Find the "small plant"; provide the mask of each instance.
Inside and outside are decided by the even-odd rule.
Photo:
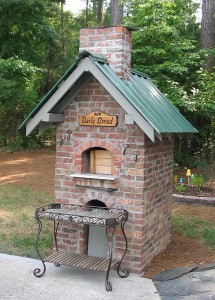
[[[183,192],[187,191],[188,187],[187,186],[183,186],[179,185],[176,187],[176,191],[179,192]]]
[[[174,175],[174,177],[173,177],[175,185],[177,185],[178,181],[178,175]]]
[[[190,180],[192,185],[196,187],[199,192],[200,192],[201,188],[203,185],[205,181],[202,175],[194,175]]]
[[[173,166],[173,172],[175,172],[181,168],[179,166],[178,163],[174,163]]]

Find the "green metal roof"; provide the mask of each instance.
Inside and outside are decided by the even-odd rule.
[[[21,128],[27,123],[29,119],[35,116],[36,114],[40,109],[48,100],[56,91],[61,83],[67,79],[76,68],[77,67],[79,62],[86,57],[90,56],[94,57],[95,60],[99,62],[103,62],[103,63],[107,62],[107,59],[102,55],[96,53],[92,53],[84,50],[77,56],[73,64],[64,74],[56,83],[47,94],[43,97],[42,97],[40,101],[37,105],[33,110],[22,123],[19,127],[20,128]]]
[[[114,85],[133,106],[142,116],[159,134],[166,133],[195,133],[197,131],[186,119],[172,103],[157,89],[148,76],[139,72],[132,70],[129,81],[118,77],[112,70],[107,63],[107,61],[104,56],[86,51],[82,51],[79,55],[72,66],[68,70],[47,94],[43,97],[41,101],[23,122],[20,127],[20,128],[24,126],[30,118],[32,118],[57,90],[60,83],[68,78],[77,67],[80,61],[86,57],[89,57],[93,62],[101,71]]]
[[[158,133],[193,133],[197,131],[179,111],[158,89],[152,82],[148,76],[142,73],[132,70],[131,75],[129,80],[120,79],[111,69],[107,64],[102,64],[96,61],[94,62],[100,69],[113,83],[129,101],[136,109],[147,121]]]

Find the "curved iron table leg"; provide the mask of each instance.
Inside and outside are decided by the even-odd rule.
[[[57,237],[57,233],[59,224],[59,220],[58,222],[54,221],[54,239],[56,250],[57,252],[58,250]]]
[[[116,227],[114,227],[112,232],[111,239],[111,243],[109,249],[109,262],[108,269],[106,274],[105,285],[107,291],[112,291],[112,285],[110,281],[109,282],[109,277],[110,269],[112,261],[113,243],[114,232],[115,232]]]
[[[59,223],[59,221],[56,222],[54,219],[54,239],[56,250],[57,252],[58,250],[57,238],[57,234]],[[58,267],[61,265],[58,263],[54,263],[55,266]]]
[[[121,230],[123,234],[125,241],[125,251],[118,265],[117,270],[118,275],[122,278],[127,278],[129,275],[129,271],[127,270],[121,270],[121,272],[124,274],[120,274],[120,268],[122,262],[126,254],[127,250],[128,243],[127,240],[124,229],[124,226],[127,220],[121,223]]]
[[[42,270],[39,268],[34,269],[33,272],[34,275],[39,278],[43,276],[44,275],[46,271],[46,267],[44,262],[39,252],[38,247],[38,242],[39,238],[42,228],[42,223],[40,219],[36,219],[38,223],[38,230],[36,238],[36,251],[43,265],[43,270]]]

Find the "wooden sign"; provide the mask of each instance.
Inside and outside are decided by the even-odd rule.
[[[92,112],[88,114],[83,116],[79,116],[78,121],[79,121],[79,125],[84,126],[98,126],[115,127],[117,124],[117,116],[113,116],[100,112]]]

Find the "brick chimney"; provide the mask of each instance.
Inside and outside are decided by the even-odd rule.
[[[131,57],[132,41],[131,32],[128,28],[121,26],[115,27],[108,27],[88,28],[80,30],[80,46],[79,51],[87,50],[87,51],[100,53],[106,57],[109,65],[114,72],[120,77],[125,79],[129,79],[130,75],[131,63]]]

